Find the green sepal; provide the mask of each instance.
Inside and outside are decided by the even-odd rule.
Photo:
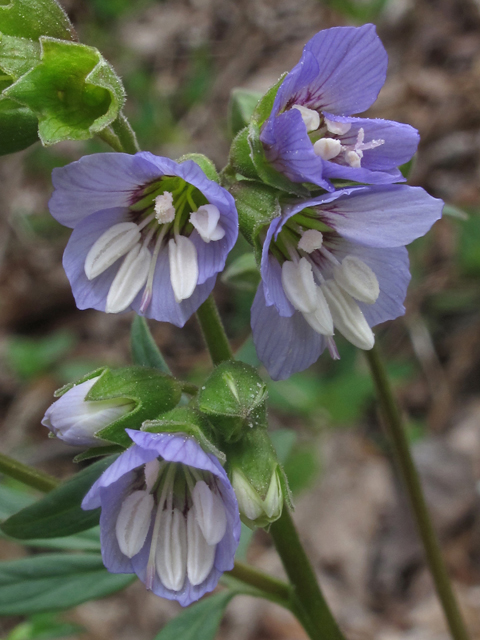
[[[65,140],[82,140],[90,138],[104,129],[116,119],[125,101],[125,93],[122,83],[110,65],[106,62],[97,49],[82,44],[53,39],[48,37],[40,37],[41,62],[4,91],[4,95],[27,107],[38,117],[39,123],[38,133],[42,143],[46,146]]]
[[[10,2],[0,5],[0,32],[9,35],[33,40],[37,40],[42,36],[48,36],[65,40],[78,40],[77,36],[73,26],[61,6],[53,0],[10,0]]]
[[[249,127],[248,140],[251,151],[251,157],[256,170],[262,181],[273,187],[299,197],[307,198],[311,195],[306,187],[299,183],[293,183],[285,176],[276,170],[268,161],[265,155],[263,145],[260,139],[260,126],[257,122],[252,121]]]
[[[38,121],[35,115],[28,109],[11,100],[5,99],[0,99],[0,156],[19,151],[28,147],[38,141]]]
[[[74,387],[95,377],[99,376],[104,372],[108,370],[108,367],[103,366],[86,374],[74,382],[68,383],[56,390],[53,395],[56,399],[62,396]]]
[[[218,173],[214,164],[208,157],[202,154],[198,153],[190,153],[182,156],[177,160],[178,163],[182,163],[188,160],[194,161],[202,170],[209,179],[218,183],[220,181]]]
[[[10,79],[10,84],[35,67],[40,61],[40,47],[39,43],[23,38],[6,35],[0,31],[0,68]]]
[[[260,99],[255,108],[252,115],[252,120],[260,126],[264,123],[271,113],[276,96],[281,85],[288,73],[284,72],[273,86],[269,88],[262,98]]]
[[[259,181],[260,177],[253,162],[251,149],[248,137],[250,128],[246,127],[235,136],[230,149],[227,171],[231,180],[242,179],[255,180]]]
[[[40,500],[18,512],[3,522],[0,527],[7,535],[19,539],[44,538],[51,538],[67,536],[86,530],[98,524],[100,513],[100,508],[87,511],[82,510],[81,503],[84,497],[96,480],[115,460],[117,456],[109,456],[87,467],[50,492]]]
[[[254,247],[258,264],[260,261],[262,247],[259,236],[261,230],[269,225],[273,219],[281,215],[281,208],[279,202],[279,192],[269,186],[254,182],[242,182],[235,183],[230,189],[230,192],[233,196],[235,200],[239,218],[239,225],[241,233],[249,243]]]
[[[265,501],[273,474],[277,472],[283,497],[289,507],[292,508],[291,494],[285,473],[278,459],[273,445],[266,429],[252,429],[246,433],[241,440],[233,445],[225,445],[227,460],[226,469],[231,480],[236,469],[238,469],[257,494],[260,500]],[[241,512],[241,518],[244,523],[251,528],[267,526],[281,514],[281,509],[276,518],[269,518],[266,514],[252,521]]]
[[[143,423],[141,430],[152,433],[182,433],[189,437],[193,437],[207,453],[211,453],[217,457],[223,465],[226,459],[224,453],[217,448],[214,443],[214,436],[212,428],[207,419],[191,404],[188,406],[178,407],[154,420],[149,420]]]
[[[138,430],[143,422],[168,411],[175,407],[181,398],[182,390],[181,384],[172,377],[151,368],[135,366],[114,370],[105,369],[98,380],[85,397],[85,401],[96,401],[123,398],[131,400],[136,404],[135,408],[95,434],[98,438],[127,447],[131,445],[131,440],[125,432],[126,428]]]
[[[236,136],[239,131],[248,125],[253,114],[263,95],[259,92],[240,88],[234,88],[231,93],[228,108],[228,123],[230,132],[232,137]]]
[[[261,279],[260,273],[253,253],[244,253],[237,258],[226,268],[221,277],[221,281],[234,287],[239,290],[248,291],[255,291]]]
[[[206,415],[216,430],[220,439],[225,442],[236,442],[252,429],[259,428],[266,428],[266,406],[267,390],[265,384],[254,368],[242,362],[226,361],[216,367],[199,391],[197,400],[200,411]]]

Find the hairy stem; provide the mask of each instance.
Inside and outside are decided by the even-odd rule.
[[[135,133],[128,120],[122,112],[120,112],[115,121],[111,123],[111,128],[118,138],[124,152],[131,154],[137,153],[140,149]]]
[[[391,439],[396,458],[408,493],[414,516],[423,545],[426,557],[435,585],[452,637],[456,640],[470,640],[464,623],[452,588],[436,534],[431,521],[421,485],[420,479],[412,458],[400,412],[394,397],[387,373],[376,347],[365,353],[376,389],[385,425]]]
[[[201,327],[204,339],[210,354],[213,364],[217,365],[224,361],[229,360],[233,358],[233,354],[215,303],[213,295],[210,295],[197,311],[197,318]]]
[[[21,482],[26,485],[44,492],[48,492],[57,487],[59,483],[55,478],[13,459],[6,455],[0,453],[0,472]]]

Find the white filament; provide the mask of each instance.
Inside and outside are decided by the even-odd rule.
[[[317,303],[316,288],[311,265],[307,259],[304,257],[299,260],[298,265],[291,261],[285,261],[282,266],[282,285],[286,296],[295,309],[303,313],[310,313],[314,311]]]
[[[165,587],[174,591],[181,590],[185,582],[187,562],[187,529],[184,515],[176,508],[172,510],[168,509],[163,512],[160,521],[155,559],[155,564],[158,576]]]
[[[211,545],[217,544],[224,537],[227,524],[226,511],[222,500],[216,493],[212,491],[204,481],[198,481],[192,491],[192,497],[198,524],[208,544]]]
[[[137,225],[131,222],[124,222],[113,225],[102,234],[92,246],[87,254],[84,265],[84,269],[87,279],[92,280],[102,273],[121,257],[127,253],[139,242],[141,235]]]
[[[105,309],[106,313],[118,313],[125,310],[133,301],[146,282],[148,275],[151,259],[151,255],[148,249],[144,245],[136,244],[130,251],[125,258],[110,287],[107,297]]]
[[[201,584],[208,576],[213,566],[215,557],[216,545],[209,545],[204,536],[198,523],[194,506],[188,511],[187,518],[187,572],[190,583],[194,586]]]
[[[192,241],[188,238],[178,234],[175,239],[171,239],[168,244],[169,253],[170,275],[170,279],[176,302],[180,302],[191,297],[197,284],[198,278],[198,268],[197,251]]]

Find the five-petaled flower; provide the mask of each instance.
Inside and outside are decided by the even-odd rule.
[[[373,187],[357,187],[341,190],[284,206],[282,214],[271,222],[264,240],[261,265],[261,281],[252,308],[252,323],[253,337],[258,356],[274,379],[283,379],[310,366],[327,346],[333,358],[339,358],[333,336],[336,329],[358,348],[366,350],[373,348],[374,340],[371,326],[397,317],[405,312],[403,304],[410,277],[406,244],[423,235],[441,215],[443,203],[427,194],[422,188],[403,185],[386,185]]]
[[[100,521],[102,555],[105,566],[111,573],[135,573],[145,585],[157,595],[178,601],[181,605],[186,606],[214,589],[222,573],[232,569],[240,535],[240,523],[238,506],[235,494],[226,474],[218,460],[212,453],[206,453],[194,439],[183,434],[149,433],[126,429],[134,443],[98,479],[84,498],[82,509],[102,508]]]
[[[144,151],[133,155],[118,153],[106,153],[87,156],[53,172],[54,192],[49,204],[50,212],[61,223],[74,229],[66,248],[63,263],[79,309],[92,308],[112,313],[133,309],[142,315],[181,326],[208,296],[214,287],[217,273],[223,269],[227,255],[237,239],[238,225],[236,208],[232,195],[209,178],[192,159],[179,163]]]
[[[374,25],[369,24],[359,28],[347,27],[332,28],[319,32],[306,44],[300,61],[285,77],[276,95],[271,114],[263,125],[260,136],[267,160],[280,172],[286,175],[291,181],[312,183],[330,191],[334,189],[330,179],[339,178],[369,184],[384,184],[404,181],[398,167],[408,161],[416,151],[419,139],[418,132],[409,125],[378,119],[351,117],[366,110],[372,105],[385,81],[387,65],[387,54],[376,33]]]

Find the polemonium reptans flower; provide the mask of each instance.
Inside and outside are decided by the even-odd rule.
[[[216,457],[210,453],[206,453],[195,440],[182,434],[148,433],[126,429],[135,444],[126,451],[103,473],[84,498],[82,509],[102,508],[100,521],[102,555],[105,566],[111,573],[136,573],[142,582],[157,595],[178,601],[182,606],[186,606],[214,588],[223,572],[232,569],[240,535],[240,524],[237,500],[226,474]]]
[[[62,168],[54,169],[52,178],[55,189],[49,204],[52,215],[61,223],[74,229],[65,251],[63,264],[79,309],[92,308],[112,313],[133,309],[141,315],[182,326],[213,289],[217,273],[223,269],[227,254],[235,243],[238,232],[237,214],[234,201],[228,192],[206,176],[200,167],[191,160],[180,163],[145,152],[135,154],[107,153],[87,156]]]
[[[310,366],[327,346],[333,358],[339,358],[333,336],[336,330],[356,346],[365,350],[372,349],[374,342],[372,326],[403,314],[405,310],[403,304],[410,277],[406,244],[423,235],[441,215],[443,203],[427,194],[423,189],[404,185],[387,185],[374,187],[358,187],[339,191],[284,207],[282,216],[274,219],[268,228],[263,247],[261,270],[262,279],[252,307],[252,331],[257,354],[273,379],[283,379]]]
[[[417,131],[408,125],[379,119],[350,117],[366,110],[372,105],[385,81],[387,65],[387,54],[376,33],[374,25],[366,25],[359,28],[339,27],[318,32],[305,46],[300,62],[287,74],[277,93],[271,114],[263,126],[260,136],[267,158],[275,168],[294,182],[310,182],[328,190],[333,190],[330,179],[340,178],[370,184],[381,184],[397,182],[403,179],[397,167],[410,159],[416,151],[419,138]]]
[[[100,445],[109,443],[95,437],[95,433],[99,431],[132,410],[136,406],[132,400],[125,398],[117,398],[100,401],[86,401],[85,397],[101,376],[97,376],[74,386],[65,393],[48,408],[42,421],[42,425],[46,426],[57,437],[70,445],[87,447]]]

